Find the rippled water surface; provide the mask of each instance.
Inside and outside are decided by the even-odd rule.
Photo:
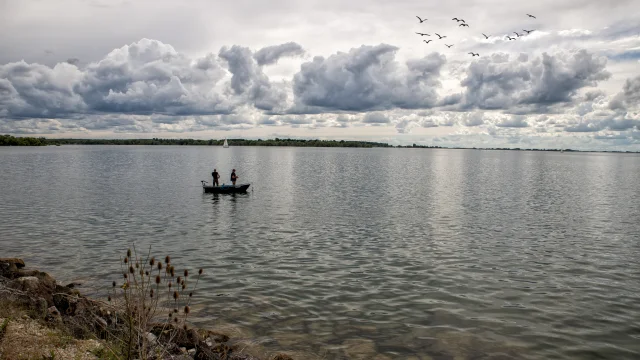
[[[601,154],[419,149],[317,149],[311,148],[132,146],[63,146],[40,148],[0,148],[0,256],[18,256],[66,281],[83,280],[100,290],[117,278],[118,259],[132,242],[159,255],[171,254],[177,266],[204,267],[207,274],[197,292],[198,325],[225,328],[264,353],[282,349],[304,359],[640,359],[640,156],[629,154]],[[227,184],[231,168],[236,168],[241,182],[252,183],[248,195],[203,195],[199,180],[209,180],[214,166]]]

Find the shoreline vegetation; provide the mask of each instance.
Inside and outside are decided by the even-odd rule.
[[[469,147],[447,147],[412,144],[413,145],[393,145],[379,142],[361,141],[305,139],[276,138],[274,139],[227,139],[229,146],[276,146],[299,147],[340,147],[363,148],[410,148],[443,149],[490,150],[533,151],[568,152],[615,153],[640,153],[640,151],[602,150],[585,150],[544,148],[491,148]],[[154,145],[223,146],[224,140],[211,139],[207,140],[197,139],[163,139],[159,138],[145,139],[87,139],[71,138],[17,137],[9,135],[0,135],[0,146],[49,146],[72,145]]]
[[[257,357],[224,333],[207,329],[192,327],[188,322],[192,300],[197,301],[197,286],[199,278],[206,275],[202,269],[178,271],[168,256],[158,261],[148,253],[140,256],[129,248],[126,256],[120,259],[121,273],[116,271],[110,290],[103,300],[90,298],[81,294],[76,288],[78,284],[62,285],[46,272],[26,268],[23,260],[16,258],[0,258],[0,359],[55,360],[59,359],[148,360],[293,360],[289,355],[282,353]]]

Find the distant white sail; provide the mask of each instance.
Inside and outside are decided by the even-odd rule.
[[[226,138],[224,141],[223,147],[226,148],[230,147],[229,146]]]

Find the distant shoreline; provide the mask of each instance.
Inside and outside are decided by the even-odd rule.
[[[229,146],[267,146],[310,147],[339,147],[362,148],[413,148],[446,149],[480,150],[525,151],[570,152],[605,153],[640,153],[640,151],[602,150],[551,149],[521,148],[489,148],[467,147],[448,147],[421,145],[392,145],[385,143],[364,141],[303,139],[284,139],[277,138],[264,140],[236,139],[227,139]],[[225,140],[173,139],[163,139],[159,138],[145,139],[75,139],[71,138],[49,139],[42,137],[16,137],[9,135],[0,135],[0,146],[48,146],[71,145],[173,145],[222,146]]]

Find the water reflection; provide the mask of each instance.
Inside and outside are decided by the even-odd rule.
[[[629,359],[639,356],[637,329],[633,326],[640,313],[639,243],[640,191],[636,184],[640,160],[639,156],[424,149],[329,149],[182,147],[59,147],[49,149],[0,149],[0,250],[52,271],[63,281],[87,274],[86,280],[108,284],[118,265],[112,261],[135,239],[138,249],[152,245],[160,255],[171,254],[176,264],[206,268],[197,298],[198,325],[225,328],[258,351],[288,350],[299,358],[361,359],[456,358],[572,359],[590,357]],[[244,182],[252,183],[249,194],[204,194],[198,181],[207,178],[215,166],[224,178],[235,167]]]

